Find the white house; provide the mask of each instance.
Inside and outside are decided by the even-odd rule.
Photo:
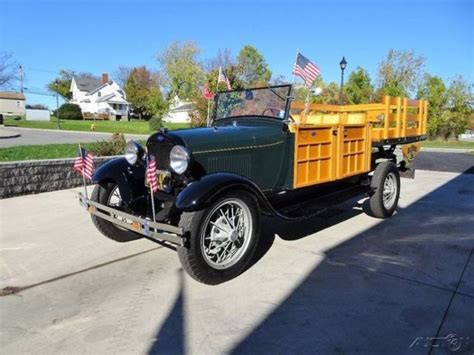
[[[181,101],[176,95],[170,106],[170,109],[167,115],[163,119],[164,121],[172,123],[190,123],[191,121],[190,113],[192,112],[193,108],[193,104],[190,102]]]
[[[126,94],[118,84],[114,81],[109,79],[108,74],[104,73],[101,79],[86,77],[73,77],[70,89],[72,96],[70,103],[80,105],[84,118],[95,118],[117,120],[128,117],[129,108],[129,104],[126,100]]]

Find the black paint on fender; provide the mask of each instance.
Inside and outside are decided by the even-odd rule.
[[[227,190],[239,188],[251,191],[260,201],[266,201],[265,197],[256,184],[247,178],[233,173],[216,173],[214,174],[206,175],[199,180],[191,183],[178,194],[176,199],[175,206],[179,209],[187,212],[199,210],[207,206],[212,200],[216,196]]]
[[[125,158],[117,158],[109,161],[101,166],[94,174],[92,178],[92,181],[99,184],[103,184],[112,181],[117,182],[121,196],[123,201],[128,204],[133,198],[144,194],[145,192],[144,180],[145,174],[145,167],[141,164],[130,165]]]

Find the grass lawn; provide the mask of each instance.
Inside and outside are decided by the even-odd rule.
[[[439,140],[428,140],[421,143],[422,147],[433,148],[441,148],[462,149],[474,149],[474,142],[472,141],[459,141],[451,140],[447,141]]]
[[[149,129],[149,122],[136,120],[132,121],[109,121],[73,120],[61,120],[60,124],[62,130],[85,131],[91,131],[91,125],[94,124],[96,132],[119,133],[142,134],[150,134],[154,132]],[[53,117],[51,121],[27,121],[23,119],[17,121],[10,118],[5,120],[5,125],[30,128],[51,129],[57,129],[57,123]],[[171,130],[178,129],[188,128],[191,126],[186,123],[164,123],[165,127]]]
[[[9,161],[26,160],[49,159],[74,157],[77,156],[78,146],[77,144],[52,144],[48,145],[32,145],[20,146],[4,148],[0,148],[0,161],[4,162]],[[90,143],[82,143],[80,144],[86,148],[90,147]]]

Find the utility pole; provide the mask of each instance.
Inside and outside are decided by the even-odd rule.
[[[55,81],[56,97],[56,107],[57,125],[57,129],[60,129],[60,125],[59,108],[59,102],[58,85],[58,80]]]
[[[21,87],[20,85],[21,90],[20,90],[22,94],[24,92],[24,88],[23,84],[24,80],[24,72],[22,66],[23,65],[19,65],[20,81],[20,83]]]

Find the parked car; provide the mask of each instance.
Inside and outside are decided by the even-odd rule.
[[[93,181],[97,184],[90,199],[80,193],[80,200],[92,215],[93,223],[105,236],[119,242],[127,242],[144,237],[169,245],[174,245],[184,269],[195,279],[206,284],[218,284],[234,278],[248,268],[260,239],[260,222],[263,214],[289,221],[305,219],[324,210],[330,205],[361,194],[369,195],[368,213],[381,219],[391,216],[397,207],[400,191],[400,170],[407,170],[407,162],[399,162],[394,151],[397,145],[409,146],[425,138],[427,105],[425,101],[411,101],[406,99],[385,97],[383,103],[339,106],[329,105],[310,105],[292,100],[290,84],[263,88],[221,92],[216,95],[212,127],[172,131],[162,130],[150,136],[144,148],[134,141],[128,142],[124,157],[115,159],[101,166],[94,174]],[[159,191],[151,195],[146,177],[148,156],[156,160]]]

